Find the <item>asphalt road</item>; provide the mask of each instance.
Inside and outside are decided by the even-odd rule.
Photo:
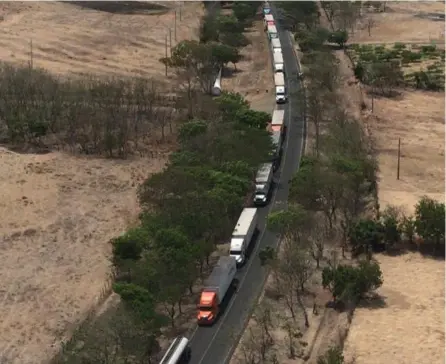
[[[228,303],[218,320],[210,327],[197,327],[190,338],[192,353],[191,364],[225,364],[229,362],[239,338],[250,316],[252,308],[262,289],[266,278],[266,271],[260,264],[258,253],[261,249],[268,246],[277,247],[278,239],[276,235],[265,229],[266,217],[270,211],[285,207],[287,202],[289,189],[289,181],[298,167],[303,147],[305,124],[296,98],[296,94],[300,86],[297,76],[299,70],[292,47],[291,39],[288,32],[282,30],[277,26],[281,43],[286,73],[289,98],[288,103],[281,106],[285,111],[285,120],[288,127],[283,152],[281,167],[275,175],[276,186],[270,204],[259,211],[259,226],[260,232],[256,241],[252,242],[254,246],[251,256],[245,265],[236,275],[239,282],[237,291],[231,295],[228,294]]]

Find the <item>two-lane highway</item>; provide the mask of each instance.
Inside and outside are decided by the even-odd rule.
[[[301,110],[298,110],[299,104],[295,98],[300,86],[297,76],[299,72],[292,43],[288,32],[283,31],[277,26],[279,33],[285,65],[287,83],[289,99],[288,103],[282,106],[285,110],[285,118],[287,126],[287,132],[281,166],[275,177],[277,183],[270,204],[266,207],[259,210],[259,226],[260,232],[250,257],[244,268],[239,271],[236,278],[239,280],[238,289],[234,294],[221,316],[212,327],[197,327],[191,336],[190,341],[192,352],[191,364],[224,364],[228,363],[247,322],[251,313],[252,308],[258,298],[266,279],[266,270],[261,266],[258,251],[268,246],[277,247],[278,240],[276,235],[265,229],[266,218],[269,211],[285,207],[287,202],[289,189],[289,181],[294,173],[298,168],[304,141],[305,124]]]

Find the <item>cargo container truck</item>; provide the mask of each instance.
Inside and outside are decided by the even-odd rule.
[[[253,202],[255,206],[264,206],[268,204],[269,199],[272,188],[273,174],[274,168],[273,163],[263,163],[257,172],[255,182],[255,192]]]
[[[273,59],[274,71],[275,73],[280,72],[284,73],[284,66],[283,55],[281,52],[277,52],[273,54]]]
[[[238,220],[234,230],[231,238],[230,249],[229,254],[236,259],[237,266],[239,267],[243,265],[246,260],[247,250],[257,230],[257,208],[244,208]]]
[[[281,72],[279,72],[274,74],[275,89],[276,103],[281,104],[281,103],[285,103],[287,100],[285,83],[284,74]]]
[[[278,38],[278,35],[277,30],[275,25],[268,25],[267,30],[268,36],[270,40],[276,38]]]
[[[273,112],[271,124],[271,130],[273,131],[277,131],[281,132],[281,133],[284,138],[286,134],[286,126],[284,122],[284,118],[285,112],[286,111],[282,110],[275,109]]]
[[[220,311],[220,306],[230,287],[234,284],[234,280],[237,270],[235,257],[230,256],[221,256],[208,279],[206,281],[200,296],[198,307],[197,324],[201,326],[213,324],[218,316]]]
[[[189,345],[189,340],[185,337],[180,336],[176,337],[161,360],[159,364],[185,364],[190,362],[191,356],[191,349]]]

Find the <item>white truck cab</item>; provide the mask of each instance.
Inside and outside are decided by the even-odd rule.
[[[276,103],[281,104],[281,103],[285,103],[287,102],[287,98],[285,86],[277,86],[276,89]]]

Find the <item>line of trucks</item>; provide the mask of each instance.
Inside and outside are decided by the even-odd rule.
[[[274,173],[280,166],[283,148],[283,141],[286,135],[286,127],[284,123],[284,110],[275,109],[272,116],[270,132],[274,147],[271,153],[269,161],[260,165],[255,177],[255,190],[252,203],[254,207],[247,207],[243,209],[231,236],[229,255],[220,257],[211,274],[205,282],[198,304],[197,325],[202,326],[208,326],[213,324],[219,315],[221,307],[231,288],[236,289],[237,282],[236,277],[237,270],[245,264],[259,231],[258,226],[258,207],[266,206],[269,202],[272,194]],[[286,92],[284,78],[284,65],[281,47],[274,21],[269,4],[265,2],[263,6],[264,21],[271,44],[271,50],[274,60],[274,78],[276,90],[276,103],[286,102]],[[191,356],[191,350],[189,346],[189,341],[186,337],[178,336],[171,344],[159,364],[178,364],[189,363]]]
[[[270,49],[272,54],[273,64],[276,104],[282,104],[287,102],[287,93],[285,81],[285,73],[283,57],[281,43],[278,34],[274,18],[271,13],[269,8],[264,8],[263,12],[264,16],[264,21],[265,29],[267,32],[270,43]]]

